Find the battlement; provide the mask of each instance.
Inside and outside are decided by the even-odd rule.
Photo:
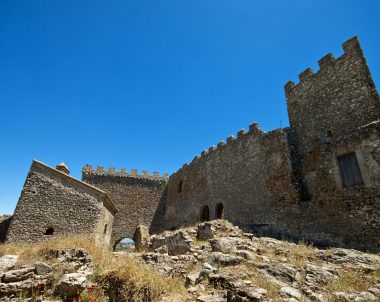
[[[107,168],[109,169],[107,170],[103,168],[105,167],[99,166],[95,169],[90,165],[85,165],[82,169],[82,175],[98,175],[102,176],[125,177],[129,177],[142,179],[157,180],[162,180],[166,181],[169,177],[168,173],[163,173],[162,177],[159,172],[154,172],[151,175],[148,171],[144,170],[139,174],[137,169],[131,169],[131,170],[130,174],[125,168],[121,168],[118,172],[114,167]]]
[[[355,54],[362,54],[362,50],[359,43],[358,39],[355,35],[354,37],[348,40],[342,44],[342,49],[343,47],[344,53],[340,57],[336,58],[330,53],[326,55],[319,60],[318,61],[319,69],[316,73],[309,67],[302,72],[298,75],[300,81],[296,84],[292,81],[287,82],[285,85],[285,93],[287,98],[293,95],[293,93],[297,91],[297,89],[308,83],[311,80],[316,77],[320,74],[334,66],[337,62],[343,60],[348,56]]]
[[[212,144],[207,150],[203,150],[200,155],[196,155],[190,163],[185,164],[177,171],[174,174],[178,173],[182,170],[186,169],[191,165],[201,160],[205,159],[212,154],[222,150],[231,146],[244,140],[248,137],[261,137],[267,134],[265,131],[262,130],[257,122],[254,122],[249,125],[249,130],[248,132],[244,129],[239,130],[236,135],[236,137],[233,135],[227,136],[226,140],[222,140],[218,142],[216,146]],[[268,134],[274,132],[272,131],[268,133]]]

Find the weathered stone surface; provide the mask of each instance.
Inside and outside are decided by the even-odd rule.
[[[243,258],[235,255],[232,255],[224,254],[220,252],[212,252],[210,256],[210,262],[217,264],[226,266],[237,265],[243,262],[244,260]]]
[[[191,238],[183,232],[179,231],[174,233],[167,236],[163,235],[157,236],[152,236],[151,241],[150,249],[155,250],[165,245],[167,247],[167,251],[169,255],[180,255],[184,254],[189,253],[193,242]]]
[[[53,268],[49,265],[45,263],[41,262],[37,262],[35,265],[35,273],[38,275],[44,275],[49,273],[52,272]]]
[[[18,256],[16,255],[5,255],[1,257],[0,258],[0,273],[4,271],[6,271],[14,267],[16,262],[18,258]]]
[[[305,267],[306,273],[305,279],[305,283],[309,288],[318,289],[323,288],[328,282],[334,278],[337,278],[337,274],[336,270],[330,267],[326,266],[318,266],[307,263]]]
[[[214,237],[214,232],[212,224],[206,222],[198,225],[197,234],[197,239],[200,240],[208,240]]]
[[[1,281],[5,283],[21,281],[27,279],[33,275],[34,273],[34,267],[28,267],[24,268],[21,268],[21,269],[6,271],[8,272],[4,273],[1,279]]]
[[[339,248],[341,249],[336,249],[331,253],[324,251],[320,251],[318,255],[319,258],[332,263],[341,264],[348,264],[365,268],[369,268],[372,266],[380,265],[380,256],[373,254],[368,254],[355,250],[349,249],[345,249]]]
[[[57,283],[55,290],[55,294],[60,295],[64,297],[72,297],[83,291],[87,286],[87,276],[83,274],[77,273],[73,273],[69,274],[64,274],[61,278]]]
[[[149,231],[147,227],[143,225],[139,225],[136,229],[134,233],[133,238],[135,245],[135,250],[138,252],[142,252],[148,250],[149,246],[149,237],[150,239]]]
[[[281,264],[264,264],[260,266],[260,267],[264,273],[265,272],[270,276],[271,276],[278,281],[284,283],[292,285],[296,280],[298,280],[300,276],[299,273],[296,268],[288,264],[284,264],[280,263]]]
[[[196,300],[198,302],[224,302],[225,300],[222,296],[209,294],[210,295],[202,295],[197,297]]]
[[[228,237],[213,239],[209,240],[211,247],[213,252],[230,253],[235,251],[236,249],[236,239]]]
[[[300,292],[296,289],[292,287],[282,287],[280,290],[280,294],[285,298],[293,298],[297,300],[298,301],[300,300],[302,296]]]
[[[55,235],[84,234],[93,238],[96,242],[109,244],[114,214],[116,210],[108,195],[104,192],[98,189],[44,164],[37,161],[33,161],[14,214],[8,231],[6,241],[11,242],[30,243],[48,239]]]
[[[132,238],[138,225],[145,225],[153,232],[163,229],[164,204],[163,201],[165,197],[165,188],[167,181],[167,177],[159,177],[146,175],[142,174],[110,171],[99,171],[91,169],[82,169],[82,180],[101,189],[108,193],[118,210],[115,216],[112,232],[111,245],[113,246],[125,237]]]

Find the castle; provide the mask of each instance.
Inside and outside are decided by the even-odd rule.
[[[380,100],[358,40],[355,36],[343,44],[344,53],[336,59],[330,53],[318,61],[320,69],[315,73],[309,68],[299,75],[299,84],[289,81],[285,87],[290,126],[265,133],[256,122],[249,126],[249,131],[239,130],[236,138],[231,136],[206,150],[169,177],[144,172],[97,168],[85,166],[82,171],[82,180],[72,179],[66,166],[61,163],[55,169],[34,160],[27,178],[14,214],[11,219],[1,223],[0,230],[5,241],[34,242],[58,234],[87,233],[99,241],[115,246],[123,237],[132,238],[136,227],[141,224],[146,225],[152,233],[186,226],[202,221],[219,218],[225,218],[242,228],[263,235],[309,241],[319,245],[348,247],[371,251],[380,251]]]

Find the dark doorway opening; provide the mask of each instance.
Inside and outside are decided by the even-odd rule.
[[[207,221],[211,220],[210,219],[210,214],[209,207],[206,205],[202,207],[201,212],[201,220],[202,222]]]
[[[47,229],[46,230],[44,234],[45,235],[50,235],[50,236],[54,234],[54,229],[51,227]]]
[[[216,206],[215,211],[215,215],[216,219],[223,219],[224,217],[224,207],[222,203],[218,203]]]

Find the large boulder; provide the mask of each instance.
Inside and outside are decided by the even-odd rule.
[[[54,292],[54,293],[63,297],[70,298],[79,294],[88,287],[87,281],[87,277],[85,274],[77,273],[72,273],[68,274],[64,274],[61,278],[56,285]]]
[[[18,258],[18,256],[16,255],[5,255],[1,257],[0,258],[0,272],[3,272],[13,268],[15,265]]]
[[[49,265],[45,263],[41,262],[36,262],[35,265],[35,273],[38,275],[45,275],[51,272],[52,272],[53,268]]]
[[[213,252],[220,252],[226,254],[237,251],[236,250],[236,241],[238,241],[234,238],[226,237],[220,237],[222,238],[218,238],[209,240],[209,242],[211,246]]]
[[[210,256],[210,260],[208,260],[212,263],[217,264],[224,266],[232,266],[237,265],[243,262],[244,260],[242,257],[234,255],[230,255],[224,254],[220,252],[212,252]]]
[[[173,255],[171,256],[186,254],[190,252],[193,242],[189,235],[181,231],[172,234],[159,236],[152,236],[151,240],[150,249],[154,251],[161,247],[165,245],[167,249],[169,255]]]
[[[198,225],[197,234],[197,239],[202,241],[212,239],[214,236],[214,229],[213,225],[209,222],[205,222]]]

